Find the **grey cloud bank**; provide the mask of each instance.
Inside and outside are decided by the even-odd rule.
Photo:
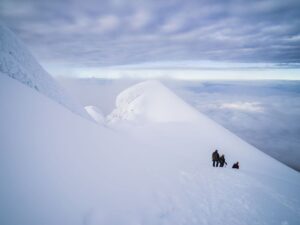
[[[219,0],[209,1],[180,1],[174,0],[166,1],[64,1],[2,0],[0,4],[0,18],[24,40],[37,57],[47,67],[59,74],[59,68],[83,67],[81,68],[131,64],[136,64],[144,62],[194,60],[207,60],[227,62],[264,63],[270,63],[294,67],[300,62],[300,2],[296,0],[281,1],[277,0],[259,1],[223,1]]]

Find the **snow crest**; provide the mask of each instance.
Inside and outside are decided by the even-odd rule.
[[[31,54],[25,46],[7,27],[0,23],[0,72],[5,75],[17,80],[22,83],[34,89],[55,101],[63,105],[73,112],[82,116],[88,118],[88,116],[84,109],[63,90],[57,83],[40,65]]]
[[[98,107],[90,105],[91,106],[86,106],[84,107],[87,112],[97,123],[104,124],[105,122],[105,118],[102,112]]]
[[[198,121],[201,115],[197,111],[182,100],[162,84],[157,81],[146,81],[128,88],[117,96],[116,103],[116,107],[113,111],[108,117],[108,121],[112,123],[119,121],[127,121],[172,122],[193,122]]]

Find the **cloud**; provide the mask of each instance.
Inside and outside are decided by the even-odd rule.
[[[178,31],[184,26],[185,22],[185,18],[183,17],[181,17],[177,15],[175,15],[175,17],[168,20],[164,23],[161,27],[162,32],[169,33],[175,32]]]
[[[133,15],[128,17],[128,22],[130,26],[133,30],[138,30],[144,28],[149,23],[151,19],[151,15],[150,14],[147,10],[143,9],[138,9]]]
[[[120,24],[120,22],[117,16],[113,15],[107,15],[102,17],[97,20],[96,29],[98,29],[102,32],[103,31],[111,31],[117,29]]]
[[[257,102],[237,102],[233,103],[222,103],[220,106],[221,109],[229,109],[242,111],[249,112],[255,112],[259,113],[264,112],[264,108],[262,107],[261,103]]]
[[[37,57],[45,65],[64,62],[64,66],[71,69],[74,64],[82,67],[120,65],[153,61],[206,60],[254,63],[258,62],[283,63],[300,63],[300,57],[300,24],[299,20],[300,12],[300,2],[296,0],[281,1],[277,0],[251,1],[225,0],[201,1],[197,0],[185,1],[174,0],[168,1],[104,1],[88,0],[84,2],[78,0],[62,1],[58,0],[46,1],[24,0],[2,0],[0,4],[0,19],[6,23],[22,38]]]

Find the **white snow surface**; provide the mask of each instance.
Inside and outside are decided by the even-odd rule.
[[[92,118],[98,123],[100,124],[104,124],[105,122],[105,118],[102,112],[98,107],[90,105],[91,106],[86,106],[84,107],[87,112],[91,117]]]
[[[0,69],[1,75],[5,75],[15,79],[24,84],[34,89],[50,98],[55,101],[63,105],[73,112],[85,117],[89,118],[87,114],[81,105],[67,94],[59,85],[40,65],[35,59],[23,43],[4,25],[0,23]]]
[[[0,224],[11,225],[78,225],[193,225],[222,225],[265,224],[296,225],[300,224],[300,177],[298,173],[261,152],[204,116],[197,119],[191,108],[156,82],[147,82],[124,91],[131,97],[131,91],[139,87],[139,99],[134,106],[134,114],[124,106],[126,113],[120,117],[136,121],[118,130],[118,120],[111,124],[112,128],[106,128],[74,114],[61,105],[7,76],[0,76],[0,200]],[[216,148],[225,155],[229,166],[225,168],[213,168],[211,164],[211,153]],[[177,109],[180,113],[173,117],[173,107],[169,119],[164,105],[182,107]],[[231,170],[231,164],[240,161],[241,170]],[[158,86],[163,96],[155,98]],[[117,105],[123,104],[119,96]],[[143,112],[136,115],[136,108]],[[187,115],[191,115],[194,119],[189,120]],[[140,116],[147,119],[145,124]]]
[[[118,95],[116,101],[116,108],[108,117],[109,122],[127,121],[150,122],[195,122],[200,120],[202,115],[199,114],[198,111],[187,104],[159,82],[157,81],[147,81],[135,85],[127,89]]]

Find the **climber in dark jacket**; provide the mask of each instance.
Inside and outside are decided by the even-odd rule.
[[[233,164],[232,168],[235,169],[239,169],[239,162],[235,162],[237,163]]]
[[[225,157],[223,154],[219,159],[220,167],[223,167],[225,163],[226,166],[227,164],[226,160],[225,162]]]
[[[212,155],[213,167],[216,167],[214,166],[218,167],[219,163],[219,155],[218,150],[215,150]]]

